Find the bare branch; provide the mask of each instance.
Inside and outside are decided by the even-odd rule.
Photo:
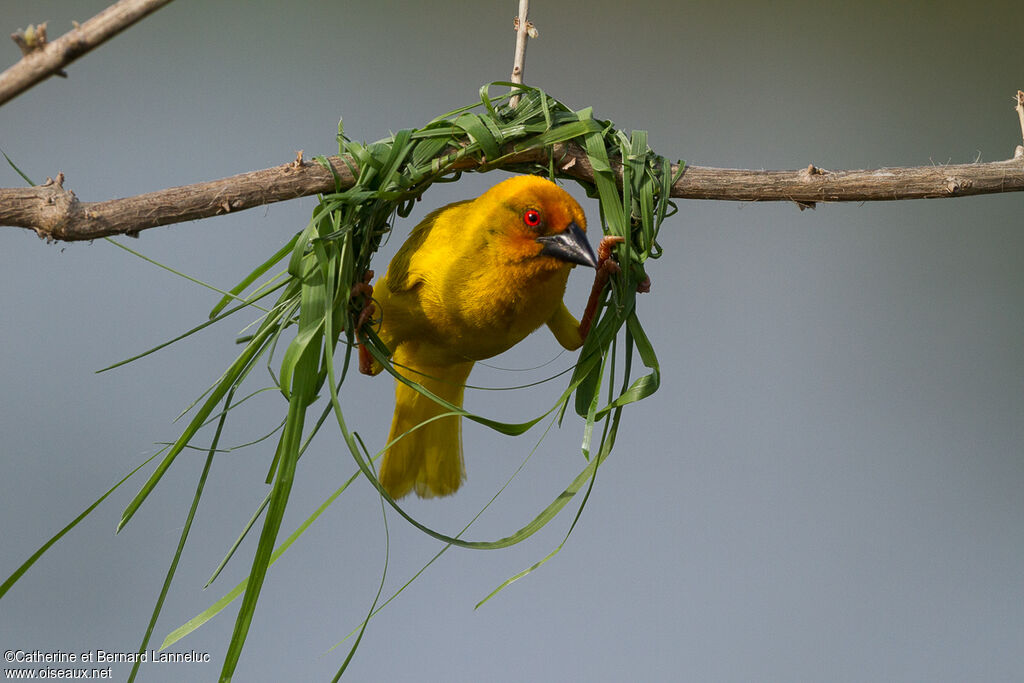
[[[525,58],[529,25],[528,18],[529,0],[519,0],[519,13],[515,20],[515,27],[517,34],[514,57],[514,64],[510,79],[512,83],[522,84],[525,70]],[[513,95],[508,102],[513,109],[519,104],[519,95]]]
[[[287,164],[212,181],[171,188],[127,198],[98,202],[80,202],[73,192],[63,187],[63,173],[39,186],[28,188],[0,189],[0,224],[33,229],[42,238],[50,240],[79,241],[120,234],[135,235],[142,230],[163,225],[199,219],[334,190],[335,184],[333,174],[318,163],[303,161],[301,151],[294,161]],[[354,182],[352,172],[339,156],[330,160],[342,188],[350,187]]]
[[[63,188],[63,174],[39,187],[0,189],[0,225],[33,229],[40,237],[50,240],[78,241],[119,234],[134,235],[147,228],[214,216],[290,199],[335,191],[335,173],[341,190],[355,183],[349,161],[336,156],[328,159],[334,174],[316,162],[303,161],[301,154],[291,163],[218,180],[162,190],[133,197],[99,202],[80,202],[70,190]],[[670,190],[672,198],[747,201],[792,201],[802,208],[813,207],[817,202],[868,201],[956,197],[1024,190],[1024,149],[1012,159],[994,162],[860,170],[829,171],[811,166],[801,170],[751,170],[688,166]],[[585,151],[574,143],[556,145],[554,151],[560,175],[592,183],[595,176]],[[545,149],[536,149],[510,155],[499,166],[514,171],[548,160]],[[454,170],[472,170],[479,165],[474,159],[461,159]],[[613,160],[615,172],[621,174],[621,165]]]
[[[1021,127],[1022,134],[1022,138],[1024,138],[1024,91],[1018,90],[1015,100],[1016,104],[1015,109],[1017,111]],[[1024,147],[1018,145],[1016,154],[1014,155],[1017,156],[1024,154]]]
[[[51,43],[46,41],[46,25],[31,26],[26,29],[11,36],[23,51],[23,58],[0,74],[0,106],[45,79],[53,75],[64,75],[62,68],[172,0],[121,0],[80,25],[76,25],[71,31]]]

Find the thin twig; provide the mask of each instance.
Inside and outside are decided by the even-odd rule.
[[[1022,139],[1024,139],[1024,91],[1018,90],[1016,97],[1016,104],[1015,108],[1018,114],[1022,133]],[[1024,153],[1020,146],[1017,150],[1021,150],[1021,153]],[[1014,156],[1020,156],[1018,154]]]
[[[514,57],[514,64],[510,79],[512,83],[522,84],[525,70],[525,60],[528,35],[528,18],[529,0],[519,0],[519,12],[517,18],[517,33]],[[509,103],[512,108],[517,107],[520,98],[517,93],[510,98]]]
[[[24,54],[22,59],[0,74],[0,106],[41,81],[53,75],[64,75],[62,68],[172,0],[120,0],[81,25],[77,25],[70,31],[53,42],[46,42],[44,23],[41,37],[38,32],[39,27],[30,27],[25,31],[12,34],[12,38],[21,47]]]
[[[0,189],[0,225],[32,229],[48,240],[80,241],[118,234],[134,235],[148,228],[229,213],[294,198],[335,191],[335,173],[341,190],[352,186],[354,161],[336,156],[328,158],[334,174],[318,163],[297,159],[287,164],[217,180],[102,202],[80,202],[73,192],[63,187],[63,174],[39,187]],[[1009,160],[980,163],[861,170],[829,171],[812,166],[799,170],[751,170],[688,166],[669,192],[673,198],[748,201],[790,201],[805,209],[819,202],[851,202],[956,197],[1024,190],[1024,155]],[[574,143],[554,145],[553,152],[559,175],[592,183],[595,175],[586,152]],[[507,170],[527,171],[549,160],[547,149],[534,149],[509,155],[499,165]],[[477,160],[464,158],[452,170],[470,170],[480,166]],[[612,160],[612,167],[621,180],[621,162]]]

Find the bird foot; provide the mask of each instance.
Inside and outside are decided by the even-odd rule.
[[[354,330],[356,337],[360,339],[359,348],[359,369],[362,374],[373,375],[373,360],[363,340],[362,329],[376,311],[376,305],[372,302],[373,288],[370,283],[375,273],[371,270],[367,270],[362,280],[353,286],[350,293],[351,298],[363,297],[363,306],[356,320]]]
[[[589,299],[581,321],[579,329],[581,337],[584,341],[588,335],[600,301],[600,297],[612,274],[620,272],[620,265],[611,258],[613,246],[627,241],[623,236],[604,236],[599,244],[597,270]],[[646,293],[650,291],[651,283],[650,277],[648,276],[637,285],[637,292]]]
[[[619,272],[619,265],[611,259],[612,247],[625,241],[623,236],[604,236],[599,244],[598,253],[598,262],[594,281],[589,299],[580,322],[579,331],[581,338],[585,341],[589,333],[600,299],[601,294],[612,274]]]
[[[625,242],[625,238],[621,236],[609,235],[603,237],[599,244],[598,253],[598,270],[600,270],[603,264],[611,258],[611,250],[616,245]]]

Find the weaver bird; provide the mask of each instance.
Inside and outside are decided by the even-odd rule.
[[[376,302],[365,307],[359,319],[359,328],[378,310],[380,317],[379,338],[392,353],[393,364],[398,373],[458,407],[462,406],[464,386],[475,361],[490,358],[510,348],[545,323],[563,347],[573,351],[583,344],[600,292],[615,264],[608,260],[610,246],[623,238],[605,238],[599,251],[611,268],[602,268],[585,236],[586,222],[581,206],[566,192],[549,180],[525,175],[504,180],[476,199],[453,203],[431,213],[417,225],[392,260],[385,275],[370,288],[372,273],[352,291]],[[395,410],[378,480],[395,500],[413,491],[422,498],[454,494],[464,479],[460,417],[450,415],[422,423],[450,411],[397,379]],[[562,302],[569,272],[577,264],[598,268],[599,275],[582,326]],[[363,346],[361,352],[360,371],[373,375],[382,371]]]

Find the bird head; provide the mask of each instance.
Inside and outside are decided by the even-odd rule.
[[[586,237],[586,219],[580,206],[567,192],[552,182],[537,176],[521,175],[506,180],[493,187],[476,201],[493,208],[497,215],[491,215],[488,220],[490,226],[501,225],[501,251],[503,259],[514,262],[531,262],[547,270],[558,270],[578,264],[596,267],[597,258]]]

